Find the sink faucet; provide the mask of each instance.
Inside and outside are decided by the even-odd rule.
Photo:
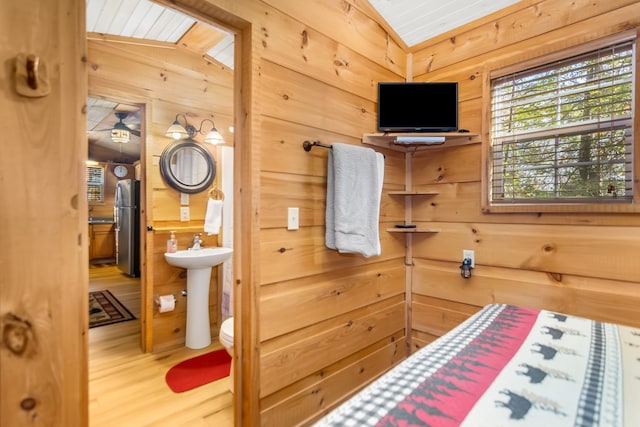
[[[201,246],[202,240],[200,239],[201,233],[194,235],[193,242],[193,246],[189,249],[193,250],[197,250],[201,249]]]

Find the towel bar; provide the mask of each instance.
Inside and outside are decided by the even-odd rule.
[[[307,140],[303,142],[303,147],[305,151],[309,152],[312,148],[312,147],[317,146],[331,149],[332,147],[331,145],[327,145],[317,141],[315,141],[311,142]]]
[[[305,151],[309,152],[314,146],[331,149],[334,147],[331,145],[324,144],[317,140],[312,142],[305,140],[302,145]],[[383,155],[386,159],[386,155],[383,154]]]

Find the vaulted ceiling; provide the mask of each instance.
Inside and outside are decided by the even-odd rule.
[[[417,45],[424,41],[476,20],[520,1],[521,0],[367,0],[371,4],[405,43],[409,47]]]

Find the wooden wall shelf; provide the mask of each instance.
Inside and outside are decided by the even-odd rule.
[[[422,196],[422,195],[426,196],[437,195],[441,193],[437,191],[389,191],[386,193],[390,195],[411,196]]]
[[[421,150],[472,144],[479,143],[480,139],[479,134],[464,132],[443,132],[439,133],[372,133],[364,134],[361,143],[403,152],[410,151]],[[418,143],[414,144],[395,143],[397,136],[414,137],[444,137],[446,142],[439,144],[422,144]]]
[[[409,150],[427,149],[438,147],[449,147],[453,145],[465,145],[480,142],[479,135],[465,132],[449,132],[445,133],[380,133],[364,134],[362,140],[363,144],[373,145],[378,147],[382,147],[405,152]],[[400,135],[405,136],[441,136],[445,138],[445,143],[435,145],[395,143],[396,137]],[[441,229],[423,228],[405,228],[394,227],[385,229],[391,233],[403,233],[407,234],[422,233],[439,233]],[[394,196],[434,196],[441,193],[437,191],[414,191],[403,190],[399,191],[388,191],[387,194]]]
[[[438,229],[416,228],[400,228],[395,227],[391,228],[387,228],[386,230],[387,232],[396,233],[438,233],[442,230]]]

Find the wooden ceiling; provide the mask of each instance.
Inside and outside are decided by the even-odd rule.
[[[115,113],[126,113],[122,121],[127,127],[137,132],[141,130],[140,119],[140,110],[139,106],[118,103],[107,100],[90,97],[87,100],[87,132],[89,151],[88,158],[95,161],[132,164],[140,158],[140,137],[134,133],[130,133],[130,139],[128,143],[122,143],[114,142],[111,137],[111,130],[119,120]]]
[[[87,32],[90,36],[114,39],[139,43],[158,42],[170,45],[180,45],[193,50],[227,66],[233,69],[233,34],[224,29],[200,22],[193,18],[177,11],[170,9],[147,0],[87,0]]]
[[[488,15],[516,3],[521,0],[368,0],[369,2],[409,48],[417,45],[425,41]]]

